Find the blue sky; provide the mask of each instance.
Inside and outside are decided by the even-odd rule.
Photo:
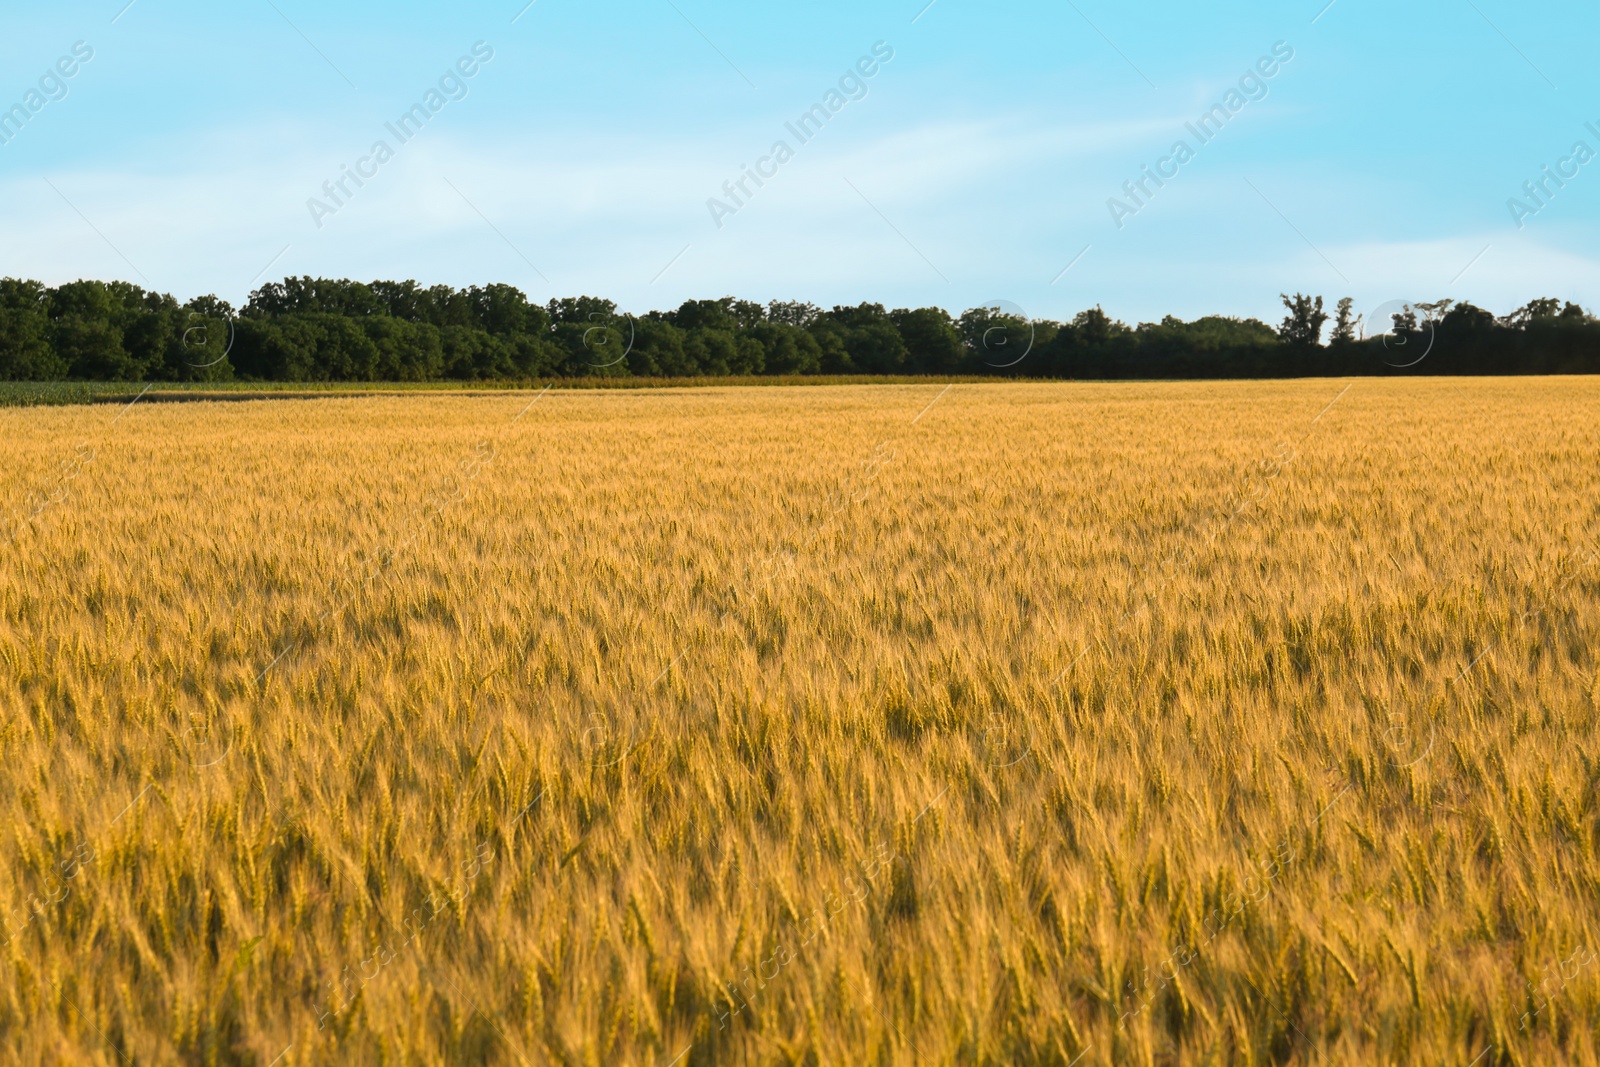
[[[125,278],[184,298],[212,291],[237,303],[259,282],[293,274],[517,285],[534,298],[603,294],[636,312],[708,296],[964,308],[1003,298],[1037,317],[1064,318],[1095,304],[1128,321],[1219,313],[1279,319],[1279,290],[1356,297],[1359,310],[1395,300],[1468,299],[1501,313],[1540,294],[1600,305],[1600,272],[1592,250],[1600,216],[1600,159],[1535,202],[1522,189],[1585,142],[1600,153],[1600,76],[1587,54],[1600,14],[1578,4],[1535,11],[1507,0],[1349,0],[1273,3],[956,0],[748,5],[699,0],[390,2],[68,0],[7,13],[0,43],[0,108],[52,96],[0,149],[0,276]],[[878,45],[894,51],[806,144],[787,129]],[[783,140],[793,154],[716,214],[708,205]],[[1158,164],[1177,174],[1117,220],[1107,202]],[[1226,95],[1277,45],[1294,51],[1248,99],[1234,112]],[[480,41],[494,56],[435,98],[425,96]],[[1228,121],[1203,145],[1185,126],[1220,103]],[[334,202],[322,187],[356,165],[375,175]],[[419,102],[429,118],[404,144],[386,126]],[[94,58],[56,67],[81,41]],[[1179,139],[1194,151],[1180,167],[1170,159]],[[370,150],[382,139],[393,153],[379,166]],[[1510,197],[1538,211],[1513,220]]]

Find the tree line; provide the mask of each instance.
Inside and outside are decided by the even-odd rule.
[[[954,317],[941,308],[889,309],[873,303],[827,309],[794,301],[690,300],[674,310],[624,315],[611,300],[583,296],[534,304],[513,286],[423,287],[413,281],[368,283],[300,277],[264,285],[238,310],[212,295],[185,302],[123,282],[78,281],[51,288],[35,281],[0,279],[0,380],[227,381],[414,381],[616,376],[680,377],[756,375],[978,375],[1070,379],[1264,378],[1385,374],[1600,373],[1600,322],[1577,304],[1537,299],[1503,317],[1452,299],[1393,306],[1381,324],[1363,323],[1346,297],[1328,314],[1321,297],[1282,295],[1286,316],[1277,328],[1252,318],[1218,316],[1127,325],[1092,307],[1067,322],[1032,320],[1005,306],[974,308]]]

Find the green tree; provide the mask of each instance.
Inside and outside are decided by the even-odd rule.
[[[696,369],[690,373],[713,376],[727,376],[733,373],[732,368],[740,359],[736,338],[732,331],[722,329],[696,328],[688,331],[684,351],[690,365]]]
[[[878,374],[899,374],[904,368],[907,352],[904,340],[882,304],[864,302],[854,307],[836,306],[822,317],[834,327],[847,353],[855,373]]]
[[[1506,324],[1520,329],[1525,329],[1532,324],[1556,318],[1560,314],[1562,302],[1555,298],[1539,298],[1532,301],[1505,317]]]
[[[1323,299],[1320,295],[1314,298],[1297,292],[1292,298],[1286,294],[1279,295],[1289,313],[1279,328],[1279,337],[1287,345],[1302,348],[1319,347],[1323,327],[1328,317],[1323,309]]]
[[[380,380],[403,381],[427,381],[442,378],[445,362],[441,330],[430,322],[409,321],[386,314],[366,317],[360,323],[376,354],[375,376]]]
[[[1353,344],[1357,339],[1356,333],[1357,325],[1353,312],[1353,298],[1347,297],[1340,299],[1337,304],[1333,331],[1330,338],[1330,343],[1337,346]]]
[[[50,293],[41,283],[8,278],[0,280],[0,380],[53,380],[67,377],[71,371],[67,361],[60,357],[52,342],[52,326],[50,312]]]
[[[749,334],[762,344],[765,355],[765,369],[768,374],[815,374],[821,368],[821,348],[810,334],[797,326],[778,321],[765,321],[753,327]]]
[[[782,323],[804,329],[814,324],[822,315],[822,310],[810,302],[782,301],[773,300],[769,303],[767,316],[769,321]]]
[[[967,355],[960,329],[944,309],[929,307],[913,310],[899,309],[892,312],[890,318],[899,332],[907,352],[904,371],[914,374],[953,374],[961,369]]]
[[[507,340],[475,327],[447,326],[440,330],[445,375],[457,379],[489,379],[515,377],[517,372],[515,347]]]
[[[685,334],[657,312],[636,320],[633,347],[628,357],[629,368],[634,375],[665,377],[683,377],[697,374],[699,370],[685,353]]]

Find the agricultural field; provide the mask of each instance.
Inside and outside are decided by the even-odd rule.
[[[677,1065],[1593,1064],[1600,1061],[1600,425],[1600,380],[1527,378],[1103,384],[931,384],[406,395],[4,408],[0,425],[0,1057],[14,1063]]]

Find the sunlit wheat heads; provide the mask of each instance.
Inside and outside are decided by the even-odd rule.
[[[577,392],[531,397],[437,395],[133,406],[0,410],[0,504],[13,519],[0,552],[0,954],[0,1050],[18,1063],[371,1064],[1594,1064],[1600,1023],[1597,678],[1600,386],[1583,379],[959,385]]]

